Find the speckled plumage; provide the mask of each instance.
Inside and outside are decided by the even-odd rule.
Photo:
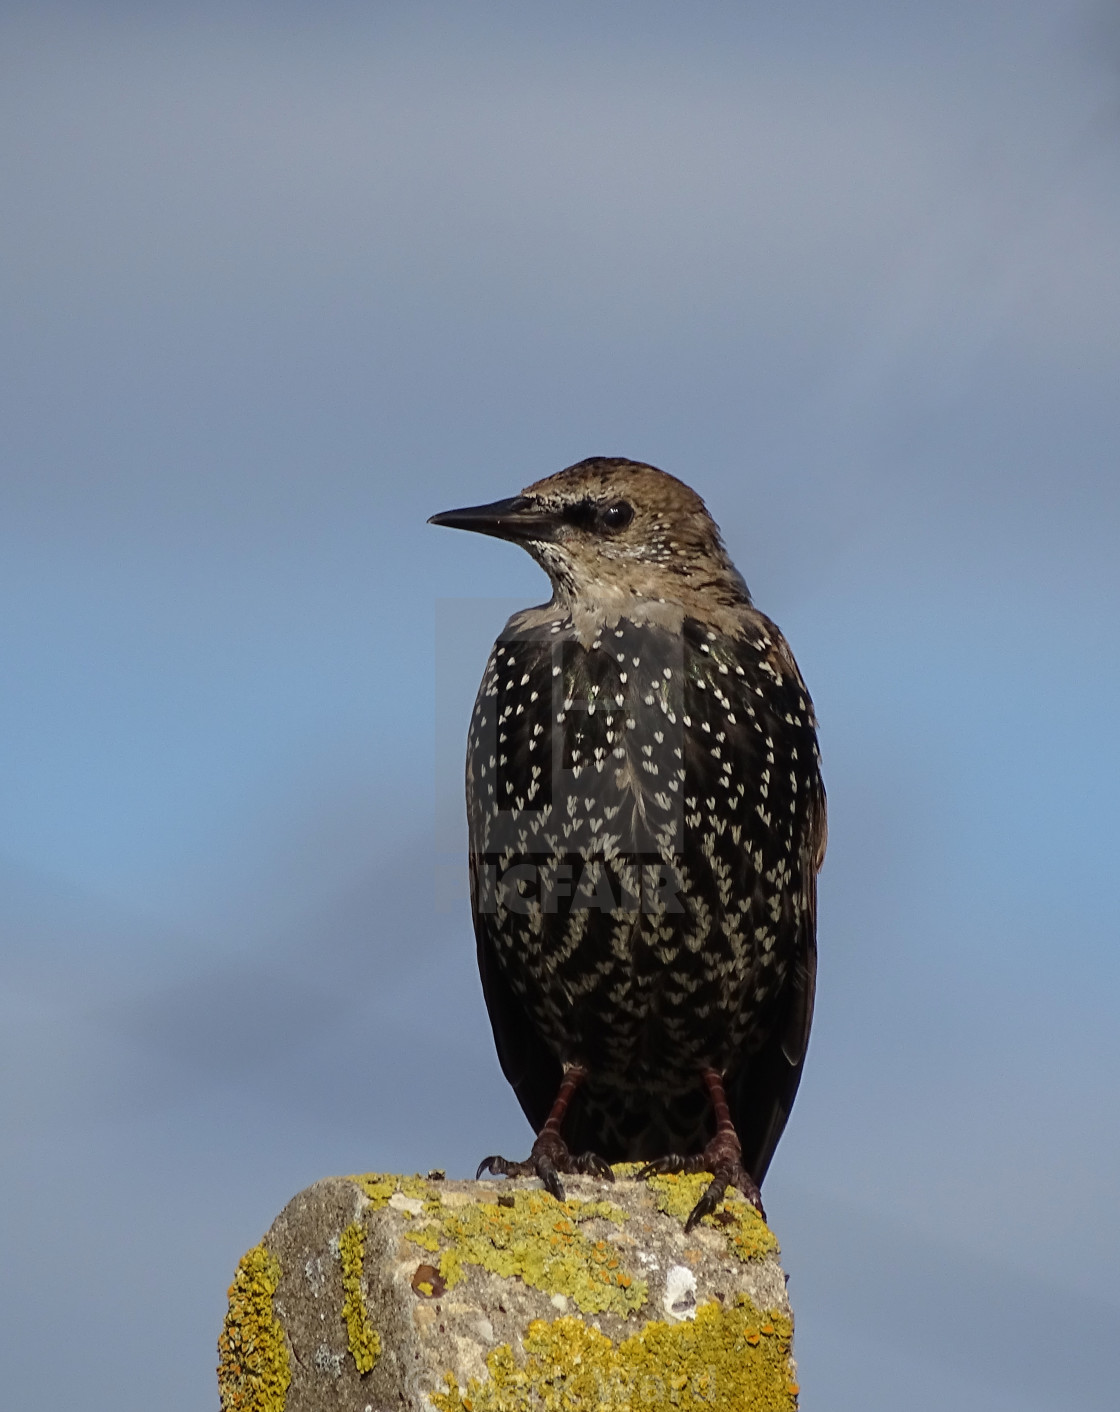
[[[472,894],[480,970],[502,1066],[535,1129],[542,1129],[567,1065],[582,1073],[562,1126],[569,1145],[618,1161],[701,1152],[715,1122],[700,1073],[722,1074],[746,1169],[760,1184],[789,1112],[801,1073],[814,1001],[816,874],[824,852],[825,812],[812,704],[789,649],[774,624],[755,609],[700,499],[682,483],[650,467],[618,459],[592,459],[528,488],[496,527],[468,525],[521,541],[551,575],[554,599],[510,618],[487,663],[469,731],[467,768]]]

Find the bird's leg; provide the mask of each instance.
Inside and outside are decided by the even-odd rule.
[[[704,1068],[702,1077],[712,1103],[716,1119],[716,1132],[701,1153],[691,1156],[669,1155],[647,1163],[637,1175],[639,1179],[671,1173],[712,1172],[712,1181],[692,1210],[685,1224],[685,1232],[690,1231],[704,1216],[712,1214],[730,1186],[736,1187],[765,1220],[765,1214],[758,1185],[743,1165],[741,1144],[731,1119],[721,1074],[713,1068]]]
[[[590,1152],[572,1156],[560,1132],[562,1123],[574,1094],[587,1075],[587,1070],[579,1064],[564,1064],[562,1082],[546,1121],[537,1135],[528,1159],[519,1162],[492,1155],[482,1160],[476,1174],[476,1180],[481,1178],[484,1172],[512,1177],[536,1176],[559,1202],[566,1200],[559,1174],[590,1174],[612,1182],[615,1178],[608,1163],[596,1153]]]

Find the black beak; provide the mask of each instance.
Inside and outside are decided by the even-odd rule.
[[[473,531],[515,541],[552,539],[554,524],[553,516],[535,501],[523,496],[515,496],[487,504],[448,511],[434,515],[428,520],[429,524]]]

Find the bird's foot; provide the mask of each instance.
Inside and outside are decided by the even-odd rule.
[[[713,1214],[729,1187],[736,1187],[765,1220],[765,1214],[758,1185],[743,1165],[741,1147],[733,1131],[720,1131],[707,1145],[702,1153],[686,1157],[674,1154],[648,1162],[636,1175],[641,1181],[655,1175],[710,1172],[713,1179],[689,1214],[684,1228],[687,1234],[706,1216]]]
[[[539,1134],[527,1159],[523,1161],[513,1161],[497,1155],[488,1156],[479,1164],[475,1180],[481,1179],[485,1172],[498,1176],[539,1178],[546,1189],[560,1202],[566,1199],[560,1175],[591,1175],[610,1182],[614,1182],[614,1175],[608,1163],[595,1152],[572,1155],[561,1137],[547,1128]]]

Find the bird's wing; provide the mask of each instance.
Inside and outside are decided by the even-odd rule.
[[[802,861],[803,897],[796,952],[784,986],[778,1018],[765,1044],[729,1078],[728,1097],[731,1115],[742,1145],[744,1165],[760,1187],[792,1110],[804,1064],[813,1014],[817,964],[816,919],[817,873],[823,860],[827,837],[826,796],[819,779],[811,804]]]
[[[546,1120],[562,1079],[561,1066],[513,990],[497,958],[492,931],[493,917],[476,909],[474,915],[478,965],[483,991],[500,1065],[534,1131],[538,1132]],[[470,861],[472,892],[476,897],[483,880],[478,876],[480,860],[472,853]]]
[[[580,1037],[584,1048],[611,1043],[610,1026],[597,1024],[591,1012],[603,997],[582,983],[608,957],[630,951],[628,938],[642,920],[627,899],[641,891],[641,870],[629,855],[651,827],[645,816],[646,777],[620,746],[627,714],[619,688],[617,655],[587,654],[574,638],[524,628],[516,617],[496,644],[479,690],[467,744],[467,807],[471,857],[472,901],[480,975],[501,1065],[531,1123],[539,1130],[559,1087],[565,1036],[555,1022],[546,1039],[540,1012],[568,1013],[568,1034]],[[585,1095],[574,1098],[566,1129],[587,1130],[589,1145],[617,1151],[601,1122],[581,1119]],[[513,874],[526,868],[525,906],[509,905]],[[563,885],[555,895],[569,900],[548,905],[541,896],[546,876]],[[624,963],[615,984],[628,984]],[[597,1070],[593,1054],[582,1057]]]
[[[507,917],[504,932],[496,904],[497,873],[515,862],[539,863],[537,849],[543,848],[532,822],[533,812],[550,794],[548,735],[542,734],[548,725],[552,699],[552,639],[539,633],[518,634],[512,621],[493,648],[479,691],[468,736],[466,795],[470,849],[470,884],[479,973],[500,1065],[534,1131],[539,1131],[546,1119],[562,1079],[561,1061],[546,1042],[528,1007],[510,982],[508,965],[502,965],[501,950],[511,945],[510,923],[524,919]],[[511,779],[520,795],[536,758],[528,742],[538,745],[542,772],[538,798],[509,798],[499,786]],[[527,669],[541,688],[531,703],[516,684]],[[516,644],[518,670],[515,678],[507,681],[512,665],[511,644]],[[525,836],[516,825],[510,836],[510,821],[520,815]],[[503,772],[507,753],[511,758],[509,771]],[[514,813],[498,814],[497,805]]]

